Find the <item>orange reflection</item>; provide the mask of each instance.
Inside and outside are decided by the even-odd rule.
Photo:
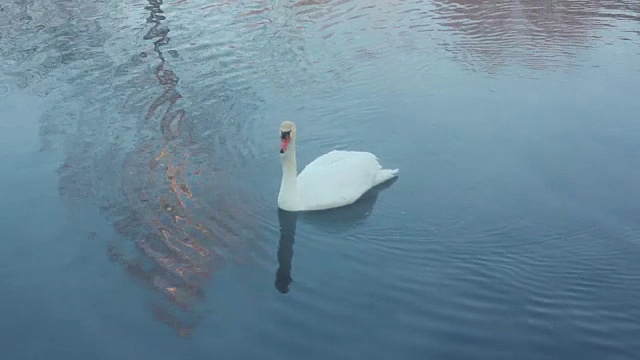
[[[138,256],[125,255],[124,245],[111,244],[108,250],[109,258],[123,267],[129,275],[147,285],[168,302],[158,300],[151,304],[152,313],[156,319],[171,327],[181,336],[189,336],[199,323],[200,317],[195,309],[204,297],[203,283],[210,277],[216,253],[204,244],[211,241],[212,232],[191,213],[190,208],[198,205],[192,191],[188,176],[193,166],[190,162],[189,133],[184,129],[188,120],[186,111],[179,107],[178,101],[183,97],[176,89],[178,78],[168,66],[161,49],[169,43],[168,30],[162,23],[161,1],[148,0],[150,15],[147,20],[151,27],[144,39],[152,40],[160,61],[153,71],[158,84],[163,87],[162,92],[150,104],[144,117],[144,126],[150,135],[139,140],[135,150],[131,152],[125,162],[124,168],[129,177],[123,180],[123,189],[128,200],[130,215],[115,224],[118,231],[124,236],[132,239]]]

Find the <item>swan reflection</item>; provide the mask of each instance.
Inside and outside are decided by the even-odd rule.
[[[317,228],[322,228],[322,230],[331,234],[341,234],[358,226],[364,222],[372,213],[376,202],[380,193],[384,190],[390,187],[400,178],[395,177],[390,180],[374,187],[367,192],[356,202],[347,206],[328,210],[305,212],[300,213],[300,219],[305,223]]]
[[[291,272],[293,252],[293,246],[295,239],[295,233],[298,214],[296,213],[278,209],[278,216],[280,228],[280,237],[277,255],[279,265],[276,274],[275,286],[278,291],[283,294],[289,292],[289,286],[292,281]]]
[[[324,231],[337,235],[355,227],[363,223],[371,214],[380,193],[398,180],[398,177],[373,188],[363,195],[359,200],[352,204],[344,207],[322,211],[300,212],[292,212],[278,209],[278,216],[280,231],[280,238],[277,252],[278,266],[274,283],[275,287],[280,293],[285,294],[289,292],[290,284],[294,281],[291,275],[292,269],[292,261],[294,252],[293,247],[295,239],[297,224],[299,218],[306,224],[316,227],[322,227]]]

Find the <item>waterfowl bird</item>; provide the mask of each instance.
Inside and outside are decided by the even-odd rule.
[[[277,203],[280,209],[288,211],[309,211],[330,209],[352,204],[370,189],[396,176],[398,169],[382,169],[377,157],[372,153],[360,151],[344,151],[334,150],[319,157],[309,164],[298,175],[296,159],[296,124],[291,121],[283,121],[280,126],[282,177]]]

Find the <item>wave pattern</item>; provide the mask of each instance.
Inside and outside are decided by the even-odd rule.
[[[299,117],[309,135],[309,146],[332,148],[373,132],[372,122],[383,122],[381,134],[370,135],[383,140],[399,126],[386,109],[389,96],[399,94],[417,102],[404,84],[418,85],[423,97],[449,85],[443,66],[452,59],[475,70],[499,72],[518,64],[543,72],[577,60],[579,52],[602,41],[613,20],[626,41],[638,42],[639,5],[631,1],[394,1],[371,3],[348,1],[160,1],[44,2],[25,0],[3,5],[0,44],[2,79],[10,86],[23,87],[56,100],[41,124],[42,150],[62,152],[65,161],[59,169],[61,193],[71,201],[93,202],[113,224],[120,237],[107,243],[109,257],[156,294],[151,305],[152,314],[184,336],[191,335],[203,321],[208,293],[218,290],[210,281],[223,264],[251,262],[260,271],[277,266],[275,284],[279,292],[295,294],[285,301],[255,305],[267,322],[310,335],[299,340],[300,353],[325,358],[346,347],[356,355],[374,357],[408,349],[441,357],[514,358],[509,349],[534,349],[536,354],[549,358],[568,349],[583,348],[582,357],[612,354],[633,358],[640,310],[634,302],[639,283],[637,228],[629,225],[623,230],[593,220],[590,225],[569,227],[562,222],[584,225],[586,216],[570,215],[558,220],[517,207],[502,209],[473,207],[475,188],[468,188],[454,211],[447,196],[432,195],[437,208],[417,214],[404,214],[402,204],[374,210],[375,197],[334,216],[288,219],[282,217],[278,252],[273,247],[278,233],[272,204],[278,176],[271,131],[283,117]],[[249,351],[277,354],[286,338],[269,326],[246,326],[263,346]],[[576,215],[579,205],[556,208]],[[514,331],[487,331],[497,326]],[[385,351],[370,344],[389,344]],[[514,193],[522,202],[531,198]]]
[[[255,241],[260,238],[250,225],[255,217],[243,197],[221,173],[222,166],[212,160],[237,153],[222,140],[246,136],[246,123],[238,122],[239,114],[251,113],[251,97],[242,97],[242,88],[230,84],[224,75],[215,78],[223,84],[215,102],[206,104],[217,123],[196,121],[200,108],[189,108],[174,63],[182,56],[175,47],[162,1],[150,0],[146,2],[118,5],[103,22],[96,21],[103,9],[91,4],[76,6],[25,1],[8,10],[17,12],[23,24],[12,24],[3,41],[14,46],[38,45],[29,52],[13,51],[1,68],[11,66],[13,71],[3,71],[15,85],[55,99],[41,124],[42,151],[60,151],[65,159],[59,169],[60,193],[72,201],[86,201],[98,205],[120,237],[108,242],[107,253],[110,259],[121,265],[131,277],[161,296],[152,298],[150,308],[154,316],[183,336],[189,336],[201,321],[201,311],[207,287],[215,270],[225,264],[246,262],[250,256],[266,257]],[[122,32],[112,36],[105,30],[114,23]]]
[[[452,0],[454,1],[436,1],[435,19],[437,23],[459,35],[459,39],[453,40],[445,45],[458,59],[474,67],[480,66],[486,69],[494,69],[514,64],[523,64],[534,69],[548,69],[573,63],[576,56],[581,50],[605,41],[601,32],[611,26],[611,20],[617,20],[635,27],[640,19],[640,10],[634,1],[564,1],[544,2],[514,1],[480,2]]]

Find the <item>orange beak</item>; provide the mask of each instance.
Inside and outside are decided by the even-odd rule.
[[[282,132],[281,135],[281,144],[280,153],[282,154],[287,151],[288,146],[291,140],[290,136],[290,132]]]

